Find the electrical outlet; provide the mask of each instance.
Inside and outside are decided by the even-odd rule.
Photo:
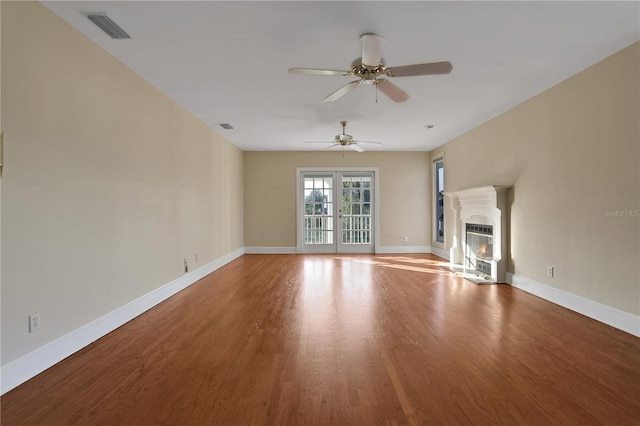
[[[40,322],[40,317],[38,312],[35,313],[29,316],[29,332],[32,333],[36,331],[40,328],[41,323]]]
[[[549,277],[553,277],[554,275],[554,268],[553,266],[549,266],[548,269],[547,273]]]
[[[408,237],[406,236],[403,238],[404,242],[408,242]]]

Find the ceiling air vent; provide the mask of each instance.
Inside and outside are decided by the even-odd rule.
[[[234,129],[233,126],[228,123],[219,123],[219,125],[223,128],[227,130]]]
[[[86,13],[87,18],[93,22],[97,26],[113,39],[130,39],[131,37],[117,24],[105,13]]]

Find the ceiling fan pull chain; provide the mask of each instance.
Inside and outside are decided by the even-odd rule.
[[[378,103],[378,87],[376,83],[375,88],[375,103]]]

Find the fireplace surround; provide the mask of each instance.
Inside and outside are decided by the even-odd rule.
[[[508,255],[508,210],[507,193],[511,186],[504,186],[492,185],[445,193],[449,201],[448,206],[451,211],[452,229],[452,244],[450,250],[450,266],[453,271],[462,273],[465,277],[478,284],[487,283],[504,283],[506,278],[506,266]]]

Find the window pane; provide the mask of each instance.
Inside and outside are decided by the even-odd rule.
[[[440,242],[444,242],[444,167],[444,163],[442,159],[434,163],[435,173],[435,189],[434,193],[435,215],[435,227],[436,241]]]

